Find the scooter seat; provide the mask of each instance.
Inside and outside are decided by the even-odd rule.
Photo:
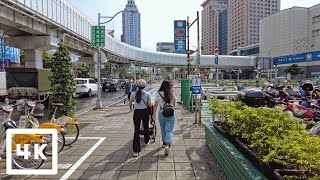
[[[9,113],[13,111],[13,107],[9,105],[5,105],[7,106],[4,106],[1,108],[4,112]]]
[[[40,118],[44,117],[44,114],[42,113],[38,114],[29,114],[35,118],[39,119]]]

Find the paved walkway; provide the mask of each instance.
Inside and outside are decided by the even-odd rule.
[[[81,137],[76,143],[59,154],[59,171],[57,175],[53,176],[40,176],[24,177],[24,179],[122,179],[130,179],[134,180],[139,179],[149,180],[156,179],[208,179],[212,180],[217,179],[222,180],[226,178],[221,169],[205,145],[205,135],[203,126],[194,125],[194,115],[187,112],[180,105],[176,113],[176,120],[173,141],[169,156],[164,156],[164,150],[161,146],[162,144],[159,125],[157,121],[158,134],[155,142],[145,147],[143,147],[139,157],[134,158],[132,148],[132,139],[134,129],[132,119],[132,114],[127,106],[113,106],[105,110],[91,111],[83,114],[78,117],[79,123],[91,123],[81,130]],[[20,179],[20,177],[7,177],[10,179]]]

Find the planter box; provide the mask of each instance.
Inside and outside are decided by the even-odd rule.
[[[282,177],[286,175],[289,176],[296,176],[300,178],[302,180],[307,180],[313,177],[311,173],[307,171],[296,170],[290,169],[278,169],[274,170],[274,173],[277,180],[284,180],[284,177]]]
[[[238,179],[257,180],[263,180],[268,179],[244,156],[243,156],[241,152],[227,139],[218,131],[214,128],[212,124],[208,125],[205,125],[206,139],[206,143],[208,147],[211,151],[225,172],[229,179],[240,180]]]

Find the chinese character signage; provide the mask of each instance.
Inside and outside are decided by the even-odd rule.
[[[319,61],[320,59],[320,51],[316,51],[318,52],[313,52],[300,54],[292,55],[288,56],[278,57],[273,58],[273,64],[285,64],[298,63],[312,61]]]
[[[105,26],[92,26],[91,42],[94,47],[104,47],[105,45]]]
[[[175,52],[179,53],[180,52],[186,52],[186,21],[184,20],[175,20],[174,23],[174,42]]]

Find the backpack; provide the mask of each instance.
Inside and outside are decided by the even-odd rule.
[[[165,103],[162,109],[162,115],[165,117],[169,117],[174,116],[174,110],[173,106],[171,102],[169,103],[166,102],[163,96],[159,93],[159,94],[161,97],[165,102]]]

